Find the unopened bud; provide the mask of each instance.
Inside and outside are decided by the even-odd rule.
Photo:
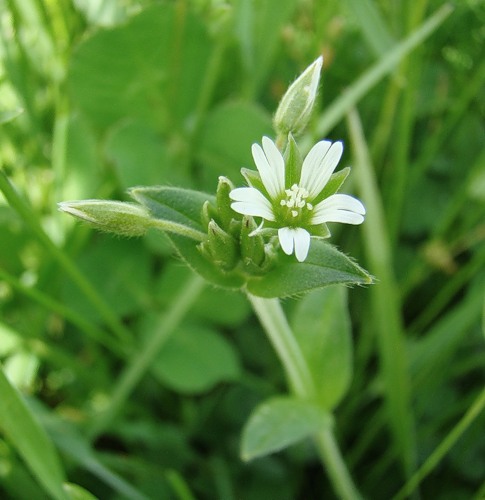
[[[256,266],[258,267],[263,263],[265,256],[263,235],[257,233],[257,225],[252,216],[244,216],[242,224],[240,239],[241,245],[241,256],[245,265],[251,267]]]
[[[323,62],[323,58],[320,56],[293,82],[281,100],[273,120],[274,126],[278,134],[286,135],[290,132],[297,134],[303,131],[309,121],[316,97]]]
[[[199,248],[203,255],[219,267],[225,271],[230,271],[235,267],[238,261],[238,247],[234,238],[217,225],[215,221],[211,220],[208,227],[208,239],[200,244]]]
[[[220,176],[216,194],[217,210],[220,222],[224,228],[229,227],[231,220],[235,217],[235,213],[231,207],[232,200],[230,199],[229,194],[234,188],[234,186],[230,180],[224,176]]]
[[[117,201],[97,200],[77,200],[75,201],[66,201],[58,204],[59,210],[79,218],[93,225],[98,229],[124,236],[140,236],[144,234],[151,225],[151,219],[148,210],[141,206],[136,204]]]

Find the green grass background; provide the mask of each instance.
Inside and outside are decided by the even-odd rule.
[[[320,54],[325,58],[316,113],[300,143],[306,150],[321,137],[345,141],[341,166],[353,166],[346,189],[363,200],[369,212],[362,227],[332,227],[332,242],[354,257],[378,279],[374,286],[349,290],[349,308],[354,343],[353,378],[348,392],[335,411],[335,431],[354,479],[363,495],[372,499],[402,498],[418,484],[423,498],[466,499],[485,496],[484,329],[485,237],[484,61],[485,7],[483,0],[457,0],[452,6],[437,0],[344,0],[126,1],[106,0],[0,0],[0,191],[0,358],[6,377],[0,378],[0,496],[17,499],[64,498],[60,484],[67,479],[100,498],[147,498],[296,499],[333,498],[332,488],[311,445],[305,441],[280,453],[246,463],[240,460],[240,433],[252,409],[266,397],[286,392],[283,371],[243,295],[203,286],[192,277],[160,233],[131,241],[97,233],[56,211],[57,201],[88,198],[126,199],[127,187],[164,184],[214,192],[219,174],[242,186],[241,167],[252,167],[250,144],[272,134],[271,117],[288,84]],[[298,299],[283,302],[290,318],[298,318]],[[159,352],[153,363],[147,361],[154,349]]]

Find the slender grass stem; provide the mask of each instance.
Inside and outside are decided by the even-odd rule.
[[[367,92],[377,84],[381,79],[392,71],[398,63],[427,38],[438,28],[453,10],[453,7],[447,3],[440,8],[432,15],[416,30],[390,50],[371,67],[365,72],[334,101],[331,105],[327,107],[326,111],[316,123],[315,132],[314,136],[319,137],[325,136]],[[308,141],[302,147],[302,149],[307,149]]]
[[[348,125],[355,156],[355,174],[362,198],[367,210],[367,220],[363,226],[364,244],[371,272],[378,278],[379,282],[370,292],[374,315],[387,404],[392,431],[405,473],[409,478],[414,468],[416,457],[416,446],[414,432],[414,417],[411,409],[409,376],[398,292],[393,270],[391,247],[385,221],[384,211],[377,187],[377,182],[370,161],[369,154],[358,113],[354,110],[348,114]]]
[[[114,388],[108,405],[94,420],[92,424],[88,429],[88,434],[93,440],[105,430],[119,413],[130,395],[149,369],[160,350],[177,328],[205,286],[205,282],[197,275],[192,275],[180,292],[175,296],[162,322],[138,353],[134,355],[130,363],[121,374]]]
[[[408,497],[417,487],[420,483],[439,463],[478,416],[485,409],[485,389],[484,387],[471,406],[462,418],[431,454],[421,467],[409,480],[395,496],[393,500],[399,500]]]
[[[269,339],[282,363],[290,386],[295,395],[303,399],[311,399],[316,393],[314,382],[305,359],[289,325],[280,303],[278,299],[266,299],[247,294],[255,312],[267,334]],[[315,441],[321,460],[334,487],[340,498],[347,500],[357,500],[361,498],[348,471],[332,432],[328,430],[323,430],[313,437]]]
[[[51,239],[44,231],[35,213],[21,196],[16,191],[4,173],[0,170],[0,189],[11,206],[20,216],[26,225],[50,253],[92,304],[110,327],[113,332],[123,344],[128,345],[132,343],[132,337],[131,333],[119,320],[115,314],[94,287],[85,277],[79,269],[74,263]]]

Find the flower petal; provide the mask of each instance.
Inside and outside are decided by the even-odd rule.
[[[278,236],[281,247],[286,255],[291,255],[293,252],[294,244],[293,233],[293,229],[285,227],[278,229]]]
[[[286,227],[278,229],[278,235],[281,247],[285,254],[290,255],[294,252],[296,257],[299,262],[303,262],[307,257],[310,245],[310,234],[304,228],[291,228]]]
[[[271,204],[261,192],[254,188],[247,187],[233,189],[230,193],[230,198],[235,202],[231,204],[231,208],[235,211],[241,214],[262,217],[269,221],[274,221],[275,219],[272,210]]]
[[[252,144],[252,153],[254,161],[259,172],[263,183],[271,198],[275,198],[284,191],[284,182],[285,178],[284,165],[284,160],[281,154],[271,139],[263,136],[263,148],[258,144]]]
[[[336,222],[352,224],[361,224],[364,220],[365,208],[361,202],[355,198],[351,196],[343,194],[334,194],[316,205],[311,223],[314,224],[320,224],[326,222]]]
[[[300,183],[300,187],[304,188],[308,191],[310,200],[320,193],[327,183],[336,167],[343,153],[343,146],[341,142],[336,142],[332,144],[330,141],[319,141],[310,151],[303,162]]]
[[[294,238],[295,256],[299,262],[303,262],[306,258],[308,254],[310,245],[310,236],[309,232],[302,228],[296,228],[294,231]]]

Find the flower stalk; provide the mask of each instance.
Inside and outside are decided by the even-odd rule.
[[[295,395],[303,399],[311,400],[315,394],[315,384],[303,354],[293,333],[278,299],[265,299],[248,294],[248,298],[282,364],[292,391]],[[354,484],[343,459],[334,436],[331,430],[324,429],[313,437],[322,463],[339,497],[348,500],[358,500],[362,498]]]

